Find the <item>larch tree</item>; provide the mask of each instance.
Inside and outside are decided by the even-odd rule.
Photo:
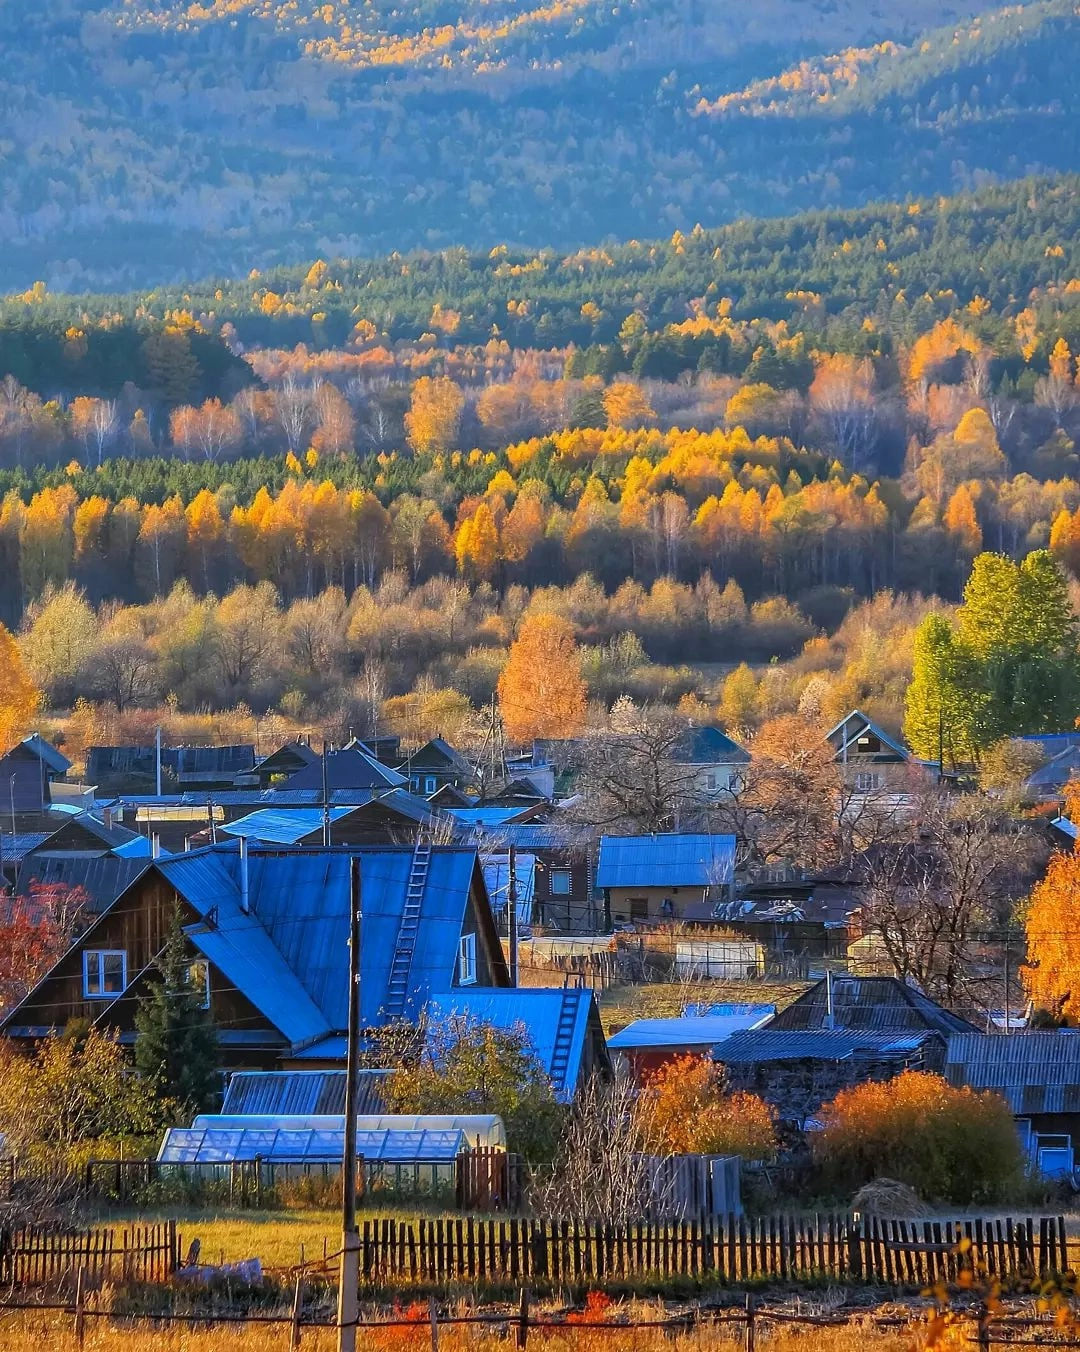
[[[1071,1023],[1080,1021],[1080,913],[1075,903],[1080,891],[1080,852],[1053,854],[1044,876],[1031,893],[1026,915],[1027,960],[1020,973],[1027,995],[1036,1007]]]
[[[405,415],[405,425],[409,443],[416,452],[426,454],[444,453],[452,448],[456,438],[464,405],[464,396],[459,386],[448,376],[423,377],[413,386],[409,411]]]
[[[41,694],[31,678],[14,637],[4,625],[0,622],[0,754],[10,748],[29,732],[42,701]]]
[[[505,732],[511,743],[525,744],[537,737],[567,738],[576,735],[583,727],[586,708],[586,685],[581,673],[581,657],[571,625],[560,616],[550,613],[540,613],[525,617],[498,680],[498,693]]]

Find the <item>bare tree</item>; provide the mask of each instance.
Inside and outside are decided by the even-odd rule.
[[[286,438],[288,449],[295,454],[300,448],[311,423],[316,388],[300,383],[290,374],[275,392],[275,408],[278,421]]]

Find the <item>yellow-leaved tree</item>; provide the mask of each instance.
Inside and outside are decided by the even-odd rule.
[[[0,622],[0,755],[26,735],[41,704],[41,694],[31,679],[13,635]]]
[[[581,673],[581,657],[571,625],[560,616],[550,613],[528,615],[523,621],[498,680],[498,692],[505,732],[511,743],[524,744],[537,737],[567,738],[580,732],[584,724],[586,705],[586,685]]]

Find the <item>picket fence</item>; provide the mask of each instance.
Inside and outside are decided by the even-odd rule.
[[[45,1286],[73,1276],[81,1269],[86,1279],[95,1283],[107,1280],[142,1282],[163,1282],[171,1277],[179,1263],[176,1223],[172,1220],[156,1224],[117,1229],[90,1229],[82,1231],[59,1231],[33,1226],[0,1229],[0,1286]]]
[[[954,1281],[962,1269],[973,1267],[992,1276],[1039,1276],[1068,1269],[1068,1248],[1063,1217],[1041,1217],[908,1221],[834,1215],[711,1218],[673,1224],[633,1224],[521,1218],[376,1219],[364,1221],[360,1240],[363,1279],[378,1286],[413,1282],[550,1285],[644,1279],[659,1280],[682,1278],[736,1284],[772,1279],[795,1281],[825,1279],[856,1283],[925,1287],[941,1280]]]

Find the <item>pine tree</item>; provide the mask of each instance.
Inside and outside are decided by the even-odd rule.
[[[213,1110],[219,1101],[221,1080],[216,1029],[204,997],[206,992],[192,981],[192,962],[177,918],[157,963],[162,979],[153,983],[136,1016],[135,1062],[140,1073],[160,1097],[175,1100],[190,1114]]]

